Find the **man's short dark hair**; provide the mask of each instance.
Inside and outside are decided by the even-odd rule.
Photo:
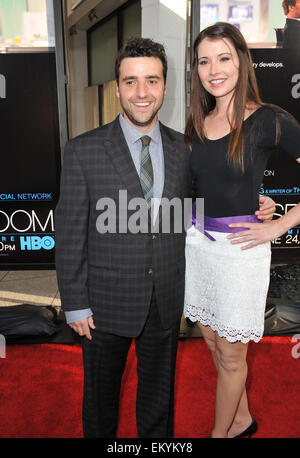
[[[167,73],[167,59],[164,47],[162,44],[155,42],[150,39],[146,38],[142,38],[132,38],[127,41],[119,51],[115,64],[115,75],[117,83],[119,83],[119,70],[121,62],[124,58],[133,57],[156,57],[160,59],[162,63],[163,67],[163,72],[164,80],[166,83]]]
[[[282,1],[282,5],[284,12],[284,13],[286,16],[289,12],[289,6],[295,6],[296,4],[296,0],[284,0]]]

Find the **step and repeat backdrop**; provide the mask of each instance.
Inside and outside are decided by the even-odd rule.
[[[1,270],[51,267],[55,268],[55,228],[54,211],[58,199],[61,156],[59,133],[59,122],[57,102],[56,73],[55,52],[43,52],[25,53],[16,53],[0,54],[0,109],[1,131],[0,208],[0,266]],[[268,48],[251,50],[256,73],[263,100],[280,106],[288,111],[300,121],[300,58],[299,49]],[[300,165],[279,151],[275,151],[268,164],[261,187],[261,194],[271,196],[276,203],[276,218],[281,216],[300,201]],[[273,263],[298,263],[300,259],[300,227],[296,227],[272,242]]]
[[[1,145],[0,194],[0,268],[5,271],[14,268],[33,268],[54,267],[55,233],[54,211],[58,198],[61,155],[60,146],[56,78],[55,52],[14,53],[0,54],[0,99]]]
[[[278,105],[290,113],[300,122],[300,43],[298,48],[251,49],[252,58],[261,94],[263,101]],[[274,217],[277,218],[283,215],[300,201],[300,165],[293,159],[279,151],[275,151],[271,157],[264,173],[264,179],[260,189],[261,194],[269,196],[276,202],[276,212]],[[297,226],[276,240],[272,241],[272,263],[300,262],[300,226]],[[300,144],[299,146],[299,157],[300,155]]]

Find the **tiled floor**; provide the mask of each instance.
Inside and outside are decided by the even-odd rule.
[[[23,304],[45,305],[60,306],[60,300],[55,270],[42,270],[40,271],[0,271],[0,306],[18,305]]]

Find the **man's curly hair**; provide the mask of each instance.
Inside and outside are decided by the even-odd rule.
[[[163,45],[152,40],[148,38],[142,38],[132,38],[127,41],[119,51],[116,59],[115,66],[115,75],[117,83],[119,83],[119,70],[121,62],[124,58],[133,57],[156,57],[160,59],[162,63],[163,67],[163,72],[164,80],[166,83],[168,65],[167,64],[167,59],[164,47]]]

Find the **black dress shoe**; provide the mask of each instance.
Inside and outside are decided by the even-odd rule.
[[[252,419],[252,421],[248,428],[246,428],[243,432],[238,435],[233,437],[234,438],[239,438],[246,437],[251,438],[251,436],[257,432],[258,427],[257,423],[255,419]]]

